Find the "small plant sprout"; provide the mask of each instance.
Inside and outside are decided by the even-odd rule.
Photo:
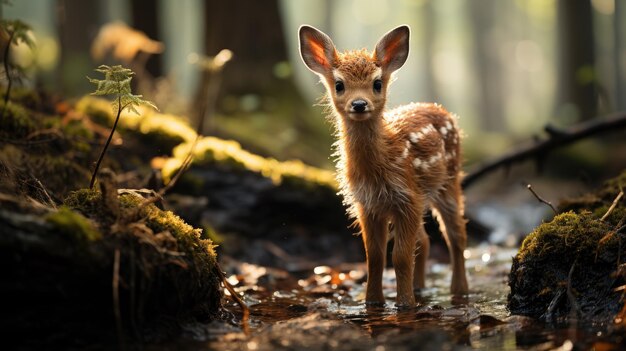
[[[91,95],[110,95],[114,98],[111,103],[113,112],[116,116],[111,132],[106,142],[97,162],[90,181],[90,190],[94,186],[98,170],[113,136],[120,117],[121,112],[126,109],[139,115],[139,111],[135,108],[142,104],[147,105],[157,110],[159,109],[151,102],[142,99],[142,95],[133,95],[131,89],[131,82],[134,72],[120,65],[113,66],[101,65],[95,71],[102,73],[106,76],[103,80],[86,77],[90,82],[96,84],[96,91]]]
[[[4,104],[1,115],[3,119],[9,99],[12,82],[10,73],[10,69],[13,68],[9,61],[10,47],[11,49],[12,44],[18,44],[22,42],[28,46],[32,51],[35,47],[35,43],[30,35],[31,27],[25,23],[19,20],[2,20],[0,23],[2,29],[8,37],[7,43],[4,52],[3,60],[5,73],[7,81],[7,87],[4,98]]]

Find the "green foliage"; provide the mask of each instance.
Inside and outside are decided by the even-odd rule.
[[[61,233],[79,241],[94,241],[102,239],[102,234],[96,230],[90,220],[89,220],[79,213],[73,211],[64,205],[56,212],[50,214],[45,217],[46,221],[54,226]]]
[[[198,269],[210,271],[215,263],[216,255],[212,241],[203,237],[201,229],[194,228],[170,211],[161,210],[152,204],[141,207],[139,214],[142,222],[156,234],[166,232],[170,233],[177,242],[178,249],[186,254],[189,259],[198,264]],[[64,205],[99,223],[103,227],[109,227],[115,221],[104,208],[100,191],[89,189],[81,189],[70,193],[64,201]],[[130,193],[119,196],[121,216],[123,217],[135,210],[146,200]]]
[[[4,112],[0,118],[0,136],[13,139],[16,138],[24,137],[35,130],[36,126],[29,114],[28,110],[21,106],[21,105],[10,103],[6,105],[0,101],[0,103]]]
[[[27,24],[20,20],[0,20],[0,25],[9,35],[12,39],[12,44],[18,44],[22,42],[28,46],[31,50],[35,50],[35,43],[29,33],[32,29],[30,25]]]
[[[333,172],[309,166],[298,160],[281,161],[271,158],[267,158],[245,151],[238,142],[231,140],[225,140],[214,137],[203,137],[197,143],[193,153],[194,158],[193,163],[197,165],[216,165],[237,170],[252,171],[272,180],[277,186],[285,182],[297,186],[313,188],[320,186],[333,189],[337,189]],[[167,160],[162,170],[164,179],[169,180],[178,170],[187,156],[192,143],[188,142],[174,148],[173,157]]]
[[[132,70],[125,68],[120,65],[112,66],[100,65],[96,71],[104,74],[106,78],[102,80],[86,77],[89,81],[97,86],[96,91],[91,95],[113,95],[112,109],[117,115],[113,127],[97,162],[92,175],[89,188],[93,188],[99,168],[111,140],[120,117],[121,112],[125,109],[138,115],[137,106],[142,105],[147,105],[158,110],[156,106],[151,102],[142,99],[142,95],[133,95],[130,84],[134,73]]]
[[[87,78],[91,83],[96,84],[96,91],[91,94],[100,96],[107,95],[113,95],[114,99],[111,104],[114,113],[118,113],[125,109],[136,114],[139,114],[136,107],[140,105],[147,105],[157,110],[158,109],[152,102],[142,99],[142,95],[133,95],[131,89],[131,81],[134,74],[132,70],[119,65],[114,66],[100,65],[95,71],[103,73],[105,77],[104,79],[95,79],[88,77]]]

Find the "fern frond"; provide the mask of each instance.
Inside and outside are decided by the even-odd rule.
[[[1,20],[0,24],[9,35],[13,37],[12,42],[14,44],[18,44],[22,42],[28,46],[31,50],[35,50],[35,43],[30,33],[32,29],[31,26],[20,20]]]
[[[131,83],[134,73],[131,69],[126,68],[120,65],[112,66],[102,65],[94,70],[105,75],[104,79],[95,79],[88,77],[87,78],[91,83],[96,84],[96,91],[91,95],[112,95],[114,98],[111,104],[114,114],[125,109],[134,113],[139,114],[136,107],[140,105],[147,105],[157,110],[159,109],[152,102],[142,99],[142,95],[132,95]]]

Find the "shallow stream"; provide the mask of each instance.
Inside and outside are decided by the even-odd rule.
[[[606,341],[601,329],[582,329],[575,326],[549,326],[530,318],[510,315],[506,308],[506,299],[508,292],[507,277],[515,250],[483,245],[465,251],[471,291],[467,298],[455,298],[449,294],[450,271],[445,263],[431,263],[427,282],[428,288],[418,294],[418,305],[413,309],[399,309],[394,306],[395,290],[395,277],[393,269],[386,269],[384,276],[384,288],[388,303],[383,307],[369,307],[364,304],[365,265],[361,264],[344,264],[336,267],[320,266],[300,272],[291,272],[232,261],[225,265],[227,271],[236,271],[227,278],[244,297],[250,307],[251,317],[247,334],[239,326],[241,312],[235,304],[229,302],[227,321],[188,325],[182,338],[171,343],[156,345],[148,349],[161,350],[389,350],[454,350],[461,349],[504,350],[565,350],[594,348],[604,350],[619,349],[614,335]]]

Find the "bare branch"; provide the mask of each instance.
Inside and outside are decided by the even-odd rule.
[[[466,188],[482,177],[502,167],[509,167],[514,164],[524,161],[531,158],[540,159],[544,157],[552,150],[572,144],[582,139],[604,133],[626,128],[626,111],[603,117],[597,117],[586,122],[563,129],[558,129],[550,125],[546,125],[544,129],[549,136],[546,138],[539,138],[529,142],[509,152],[477,166],[474,170],[470,171],[463,181],[463,187]]]
[[[531,185],[532,184],[527,184],[527,188],[535,197],[538,201],[547,205],[552,209],[555,215],[559,214],[551,202],[547,201],[538,195],[534,190]]]

